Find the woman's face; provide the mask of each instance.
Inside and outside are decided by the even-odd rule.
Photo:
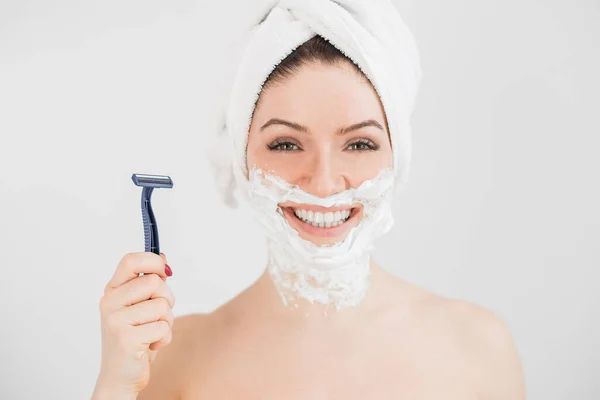
[[[309,193],[323,198],[348,189],[357,187],[366,180],[374,178],[381,170],[392,167],[392,153],[384,111],[377,94],[369,82],[347,63],[332,65],[315,63],[305,67],[283,82],[269,87],[262,93],[254,113],[249,133],[247,153],[247,166],[249,170],[255,166],[277,176]],[[324,207],[286,202],[280,205],[290,226],[299,232],[299,236],[318,245],[334,243],[343,240],[350,229],[358,224],[362,217],[362,205],[358,203],[347,207]]]

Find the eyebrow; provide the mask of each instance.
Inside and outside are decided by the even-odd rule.
[[[259,128],[261,132],[271,125],[283,125],[295,130],[306,133],[308,133],[308,128],[297,123],[288,121],[282,119],[276,118],[272,118]],[[376,120],[370,119],[349,126],[341,128],[335,133],[339,135],[343,135],[352,131],[360,129],[368,126],[372,126],[377,128],[385,132],[384,128]]]

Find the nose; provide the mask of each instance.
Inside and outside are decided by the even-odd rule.
[[[300,179],[297,183],[303,190],[318,197],[324,198],[336,193],[341,192],[350,188],[350,184],[349,180],[340,164],[334,160],[328,152],[325,152],[314,155],[307,163],[308,168],[303,168],[303,172]]]

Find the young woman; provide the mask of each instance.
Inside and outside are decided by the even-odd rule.
[[[276,204],[279,213],[262,219],[270,239],[270,262],[263,275],[243,292],[211,313],[181,316],[173,321],[174,298],[165,281],[171,273],[165,254],[131,253],[122,259],[101,300],[103,353],[94,399],[191,400],[218,399],[524,399],[524,382],[519,358],[507,327],[493,312],[468,302],[441,297],[392,275],[369,258],[361,259],[367,269],[353,268],[351,275],[327,276],[331,285],[325,290],[320,274],[307,272],[298,252],[286,251],[287,241],[302,240],[321,247],[341,242],[352,232],[358,242],[365,236],[385,233],[386,212],[379,213],[385,203],[373,208],[371,201],[350,201],[334,207],[288,200]],[[376,90],[359,68],[334,46],[317,34],[280,62],[263,86],[252,116],[246,147],[247,178],[251,183],[254,171],[267,171],[304,194],[294,199],[328,198],[341,193],[363,193],[365,185],[382,186],[382,174],[393,167],[394,156],[386,114]],[[268,231],[277,217],[287,225],[279,230]],[[288,238],[289,228],[300,238]],[[266,200],[269,192],[255,191]],[[299,266],[296,270],[286,269],[287,264]]]

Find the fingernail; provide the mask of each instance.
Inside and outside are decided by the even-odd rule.
[[[165,264],[165,272],[167,276],[172,276],[172,274],[173,274],[171,269],[169,265],[167,264]]]

